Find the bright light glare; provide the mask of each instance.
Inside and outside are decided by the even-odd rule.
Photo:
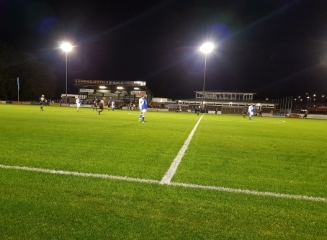
[[[208,53],[210,53],[214,48],[214,44],[210,42],[206,42],[208,43],[204,43],[200,48],[200,51],[207,54]]]
[[[100,89],[106,89],[106,86],[99,86]]]
[[[123,87],[119,86],[118,85],[117,89],[125,89]]]
[[[72,49],[72,45],[71,44],[67,42],[63,42],[60,47],[62,50],[66,52],[70,52]]]

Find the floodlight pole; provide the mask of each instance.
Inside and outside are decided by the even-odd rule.
[[[67,103],[67,95],[68,97],[67,92],[67,61],[68,63],[67,58],[67,51],[65,51],[66,65],[66,105]]]
[[[205,53],[204,69],[204,75],[203,84],[202,99],[202,108],[204,108],[204,98],[205,84],[206,73],[206,69],[207,57],[208,53]]]
[[[202,109],[203,107],[202,113],[204,109],[204,97],[205,85],[206,69],[207,59],[208,53],[209,53],[214,49],[214,45],[210,42],[206,42],[208,43],[204,43],[200,48],[200,51],[203,53],[205,53],[205,57],[204,72],[203,86],[202,97]]]
[[[67,100],[68,96],[67,91],[67,61],[68,63],[67,58],[67,56],[68,52],[72,50],[72,45],[70,43],[66,42],[62,42],[61,46],[59,47],[65,52],[66,68],[66,103],[67,105]]]

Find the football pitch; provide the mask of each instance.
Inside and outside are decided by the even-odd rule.
[[[38,106],[0,105],[0,132],[1,136],[0,153],[0,239],[180,239],[327,239],[327,147],[327,121],[323,120],[264,117],[255,117],[250,120],[238,115],[199,115],[188,113],[162,112],[147,112],[144,125],[138,121],[139,111],[117,110],[113,111],[105,109],[100,115],[91,109],[82,107],[78,113],[75,108],[53,107],[45,106],[42,112]]]

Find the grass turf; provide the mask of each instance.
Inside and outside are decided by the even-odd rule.
[[[326,229],[327,218],[324,213],[326,202],[314,202],[302,200],[276,198],[179,187],[174,186],[50,174],[0,168],[0,232],[3,239],[219,239],[324,239],[327,234]],[[40,112],[37,106],[0,105],[0,126],[2,138],[0,164],[105,174],[157,180],[161,179],[199,118],[194,114],[148,112],[145,125],[138,122],[138,111],[105,111],[99,115],[90,109],[81,109],[79,113],[73,108],[45,107],[45,111]],[[202,120],[172,181],[195,184],[314,196],[326,198],[326,137],[323,131],[327,125],[326,121],[305,119],[255,118],[250,121],[240,116],[205,115]]]

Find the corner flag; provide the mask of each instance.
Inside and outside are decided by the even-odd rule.
[[[19,78],[18,76],[17,80],[17,84],[18,90],[20,89]]]

